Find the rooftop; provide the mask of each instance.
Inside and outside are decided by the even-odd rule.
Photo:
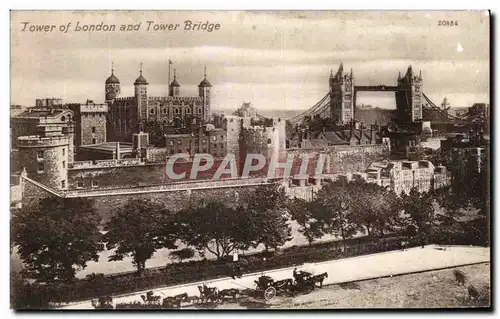
[[[70,111],[66,109],[48,108],[33,108],[25,111],[14,117],[19,118],[33,118],[52,117],[56,117],[65,112],[66,112]]]
[[[133,143],[120,142],[105,142],[107,143],[93,145],[81,146],[80,148],[89,150],[93,150],[110,152],[114,152],[116,149],[117,143],[119,143],[120,147],[120,151],[132,151],[133,147]]]

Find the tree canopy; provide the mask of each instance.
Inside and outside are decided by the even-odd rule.
[[[178,236],[178,227],[176,223],[175,215],[170,212],[161,204],[144,199],[132,199],[116,212],[106,224],[104,239],[108,250],[115,249],[114,254],[109,257],[110,261],[122,260],[126,255],[131,255],[139,273],[145,269],[145,262],[153,256],[154,252],[163,248],[174,249],[178,248],[175,244]]]
[[[95,211],[92,200],[77,198],[61,198],[49,197],[41,200],[37,206],[26,207],[14,213],[12,218],[13,239],[18,247],[19,254],[25,265],[26,276],[43,282],[58,281],[69,281],[73,280],[77,271],[85,268],[88,261],[98,261],[98,253],[104,249],[101,240],[101,235],[98,229],[101,219]]]

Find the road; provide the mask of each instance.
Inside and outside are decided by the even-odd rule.
[[[306,270],[317,274],[327,272],[328,276],[323,284],[327,285],[336,284],[370,279],[432,270],[466,265],[490,261],[490,249],[481,247],[447,246],[446,247],[431,245],[424,248],[415,248],[350,258],[303,265],[296,268]],[[291,278],[294,267],[290,267],[259,273],[247,274],[238,279],[224,278],[214,280],[160,288],[154,290],[155,294],[165,297],[183,293],[193,296],[199,296],[197,285],[204,284],[222,289],[235,288],[242,289],[255,287],[254,281],[263,274],[270,276],[276,280]],[[143,302],[140,295],[146,293],[146,291],[113,297],[113,303]],[[90,301],[67,304],[60,308],[67,309],[93,309]]]
[[[374,308],[435,308],[468,307],[482,305],[468,302],[467,297],[468,293],[466,287],[470,283],[479,288],[491,286],[489,262],[453,268],[459,269],[466,273],[468,278],[466,286],[456,285],[451,269],[445,269],[403,275],[334,285],[325,286],[321,289],[316,289],[308,294],[299,294],[295,296],[281,295],[268,302],[246,298],[240,298],[235,302],[229,301],[217,304],[217,309],[253,309],[257,308],[280,309],[339,309]],[[195,309],[203,305],[186,305],[182,308]]]

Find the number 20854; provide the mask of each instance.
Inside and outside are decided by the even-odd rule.
[[[454,20],[439,20],[438,22],[438,26],[458,26],[458,21]]]

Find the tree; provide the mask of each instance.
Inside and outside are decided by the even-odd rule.
[[[254,234],[253,241],[253,245],[263,244],[267,252],[271,248],[277,249],[291,239],[291,228],[288,221],[287,203],[288,199],[283,189],[279,189],[275,184],[269,187],[259,187],[246,198],[247,208],[246,212],[247,216],[245,219],[251,223],[245,228],[250,240]]]
[[[400,203],[396,194],[374,183],[370,183],[360,180],[348,182],[346,186],[352,199],[350,207],[353,219],[361,226],[365,229],[369,237],[373,236],[375,232],[382,238],[386,231],[394,231],[396,227],[400,225]]]
[[[116,248],[113,255],[109,256],[109,261],[123,260],[124,257],[130,254],[139,274],[143,272],[145,268],[145,262],[152,257],[155,251],[163,248],[174,249],[178,248],[175,244],[178,234],[178,227],[176,223],[175,215],[170,212],[161,204],[155,203],[150,200],[140,199],[131,199],[120,210],[116,212],[106,224],[104,239],[109,250]]]
[[[434,227],[436,224],[436,219],[432,193],[420,193],[416,188],[412,188],[408,194],[403,193],[401,196],[402,207],[405,213],[408,214],[415,227],[418,234],[424,238],[422,239],[429,238],[433,233]]]
[[[36,206],[25,207],[13,215],[12,220],[14,234],[13,238],[18,248],[19,254],[25,265],[24,271],[27,277],[44,282],[48,282],[57,280],[72,281],[77,271],[85,268],[88,261],[92,260],[98,262],[98,253],[104,249],[98,228],[101,219],[95,211],[92,200],[77,198],[43,198]]]
[[[220,259],[228,255],[236,249],[248,245],[247,231],[245,228],[249,223],[242,207],[233,208],[225,205],[221,202],[217,201],[211,201],[205,204],[199,204],[188,208],[179,212],[178,214],[182,228],[182,232],[181,239],[189,246],[193,246],[202,251],[206,249]]]
[[[309,202],[299,198],[295,198],[290,201],[288,205],[288,209],[291,215],[292,219],[298,223],[300,227],[298,231],[304,235],[308,241],[311,246],[315,239],[321,238],[323,234],[321,230],[321,224],[315,217],[315,213],[319,209],[315,206],[319,203],[316,201]]]
[[[186,247],[182,249],[173,251],[169,254],[173,257],[171,258],[177,259],[181,262],[186,259],[189,259],[193,257],[194,255],[194,250]]]
[[[354,198],[350,188],[348,188],[349,184],[345,181],[341,180],[327,185],[319,191],[315,200],[316,204],[313,204],[316,209],[314,213],[318,221],[321,225],[322,232],[326,234],[334,234],[339,235],[342,239],[344,251],[346,247],[345,244],[346,239],[352,238],[360,228],[354,217],[353,210],[353,206]]]

